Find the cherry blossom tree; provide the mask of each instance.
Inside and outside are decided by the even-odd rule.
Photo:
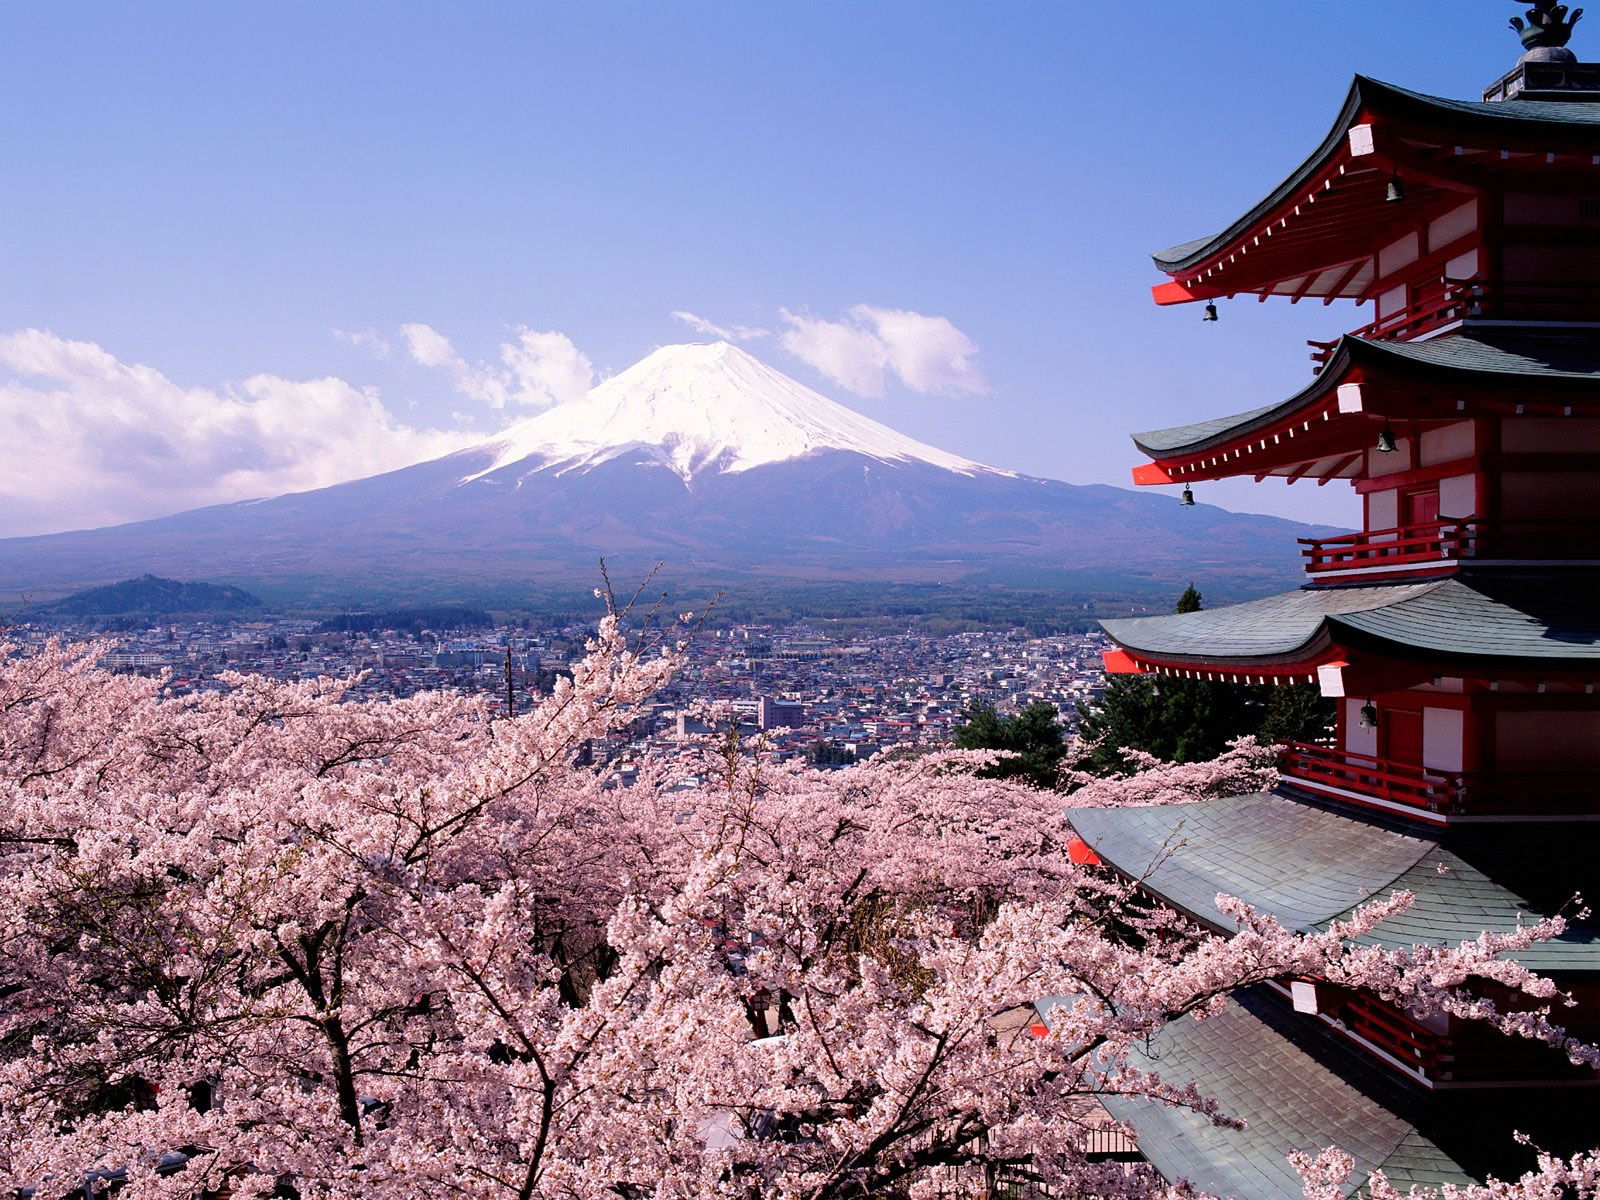
[[[1465,1187],[1447,1185],[1439,1188],[1411,1189],[1402,1194],[1391,1185],[1381,1171],[1373,1173],[1368,1185],[1369,1200],[1593,1200],[1600,1195],[1600,1152],[1586,1152],[1564,1159],[1539,1151],[1536,1168],[1514,1181],[1492,1180],[1485,1185]],[[1331,1147],[1314,1156],[1295,1153],[1290,1159],[1306,1183],[1304,1195],[1309,1200],[1343,1200],[1346,1185],[1355,1168],[1353,1156]]]
[[[1071,806],[1081,808],[1130,807],[1197,802],[1205,799],[1271,790],[1278,781],[1276,748],[1250,735],[1230,741],[1225,752],[1213,760],[1193,763],[1168,763],[1144,751],[1123,747],[1118,753],[1127,769],[1103,776],[1068,765],[1061,773],[1061,786],[1071,792]]]
[[[216,691],[172,697],[161,682],[109,675],[94,666],[104,646],[0,647],[0,1182],[53,1195],[116,1172],[126,1196],[471,1197],[569,1198],[681,1196],[795,1200],[917,1194],[941,1167],[1019,1174],[1072,1194],[1143,1198],[1174,1194],[1148,1170],[1090,1161],[1084,1152],[1083,1101],[1104,1093],[1140,1094],[1230,1120],[1192,1084],[1143,1074],[1128,1064],[1130,1050],[1175,1017],[1214,1012],[1231,990],[1288,974],[1362,988],[1416,1011],[1473,1017],[1599,1063],[1551,1020],[1557,989],[1500,956],[1561,932],[1560,919],[1456,947],[1385,951],[1355,940],[1411,901],[1404,893],[1377,900],[1327,932],[1300,936],[1233,900],[1224,904],[1239,930],[1224,939],[1138,901],[1131,886],[1070,862],[1060,795],[976,776],[993,755],[951,751],[824,772],[765,761],[754,746],[718,739],[643,764],[630,787],[607,769],[577,766],[581,744],[627,724],[678,665],[680,636],[610,614],[574,674],[525,716],[493,722],[479,700],[436,694],[389,702],[351,700],[345,681],[280,683],[234,674]],[[1501,1012],[1473,990],[1489,980],[1527,1003]],[[1059,996],[1047,1034],[1029,1028],[1033,1001]],[[1338,1162],[1307,1163],[1308,1187],[1325,1186]]]

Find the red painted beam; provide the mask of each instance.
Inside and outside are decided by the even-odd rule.
[[[1445,463],[1356,480],[1355,491],[1362,495],[1415,484],[1431,482],[1452,476],[1477,473],[1481,466],[1480,458],[1474,456]]]
[[[1070,861],[1077,865],[1092,866],[1102,866],[1102,861],[1092,848],[1079,837],[1074,837],[1068,842],[1067,850]],[[1048,1028],[1036,1025],[1030,1027],[1030,1032],[1037,1028],[1044,1028],[1046,1033]],[[1043,1032],[1035,1036],[1044,1036]]]
[[[1144,674],[1219,679],[1224,681],[1280,683],[1315,682],[1318,670],[1322,663],[1350,658],[1350,653],[1337,646],[1330,646],[1317,655],[1301,661],[1265,665],[1259,664],[1246,665],[1229,663],[1225,659],[1202,663],[1165,660],[1118,647],[1102,654],[1107,674]]]
[[[1141,668],[1131,655],[1123,649],[1117,648],[1103,652],[1103,661],[1105,674],[1112,675],[1142,674]]]
[[[1312,469],[1321,458],[1321,457],[1302,462],[1286,477],[1288,484],[1291,485],[1304,476]]]
[[[1152,295],[1155,303],[1159,306],[1169,306],[1219,298],[1228,294],[1223,289],[1200,283],[1186,285],[1176,280],[1152,286]]]
[[[1325,486],[1328,482],[1341,476],[1341,472],[1351,465],[1360,460],[1363,456],[1362,451],[1350,455],[1338,462],[1325,474],[1318,478],[1318,487]]]
[[[1369,256],[1356,260],[1325,295],[1323,301],[1325,307],[1331,305],[1336,299],[1340,298],[1344,290],[1371,261],[1373,256]]]
[[[1136,465],[1132,470],[1133,483],[1140,486],[1171,484],[1177,482],[1169,473],[1168,468],[1164,467],[1157,463]]]

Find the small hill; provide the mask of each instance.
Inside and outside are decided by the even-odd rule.
[[[260,598],[237,587],[197,581],[181,581],[148,574],[141,577],[77,592],[36,609],[40,615],[75,617],[139,615],[170,616],[179,614],[240,613],[263,610],[266,606]]]

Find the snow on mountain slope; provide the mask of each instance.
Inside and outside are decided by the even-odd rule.
[[[592,389],[584,399],[548,410],[485,441],[481,450],[493,452],[492,465],[468,477],[463,483],[528,459],[530,471],[584,471],[626,453],[644,449],[688,482],[700,472],[733,473],[826,450],[846,450],[887,461],[918,461],[963,474],[1010,475],[919,442],[854,412],[769,367],[737,346],[721,343],[665,346]]]

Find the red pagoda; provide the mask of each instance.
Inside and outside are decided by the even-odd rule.
[[[1336,726],[1325,743],[1285,746],[1278,790],[1184,806],[1073,812],[1079,834],[1106,863],[1205,925],[1232,932],[1214,897],[1237,895],[1294,928],[1321,929],[1373,896],[1409,888],[1417,903],[1377,931],[1386,946],[1460,941],[1571,907],[1600,888],[1600,476],[1600,64],[1580,63],[1565,45],[1577,16],[1542,0],[1517,25],[1527,53],[1478,103],[1434,98],[1358,76],[1327,138],[1267,197],[1220,233],[1158,253],[1157,304],[1209,303],[1231,296],[1373,303],[1373,321],[1339,339],[1312,343],[1312,382],[1297,394],[1245,413],[1134,436],[1151,462],[1134,470],[1136,483],[1193,486],[1230,476],[1349,482],[1364,500],[1360,532],[1301,543],[1307,580],[1300,590],[1220,610],[1107,622],[1109,672],[1258,684],[1315,683],[1339,704]],[[1249,1127],[1220,1131],[1192,1114],[1140,1102],[1108,1101],[1161,1173],[1221,1194],[1260,1199],[1300,1194],[1286,1154],[1334,1143],[1357,1156],[1358,1184],[1377,1169],[1403,1187],[1519,1174],[1533,1163],[1514,1130],[1560,1152],[1600,1144],[1600,1079],[1551,1050],[1460,1021],[1420,1018],[1368,996],[1301,979],[1240,998],[1216,1021],[1178,1023],[1150,1051],[1164,1076],[1192,1078]],[[1557,1018],[1588,1041],[1600,1037],[1600,935],[1579,922],[1562,938],[1519,955],[1579,1000]]]

